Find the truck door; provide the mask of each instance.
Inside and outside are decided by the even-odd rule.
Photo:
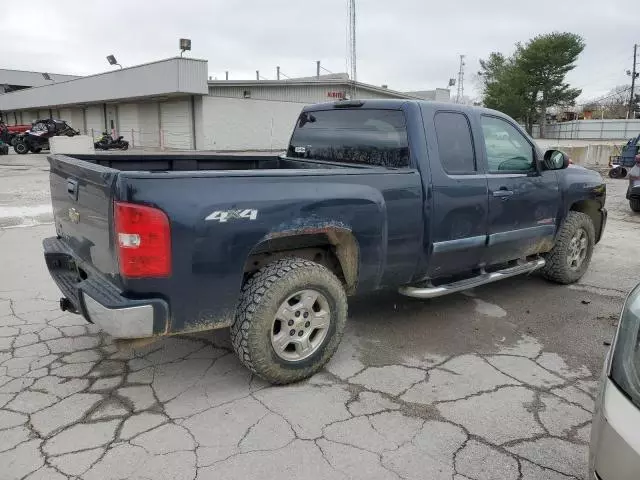
[[[537,163],[535,146],[514,124],[498,116],[482,115],[480,119],[489,191],[489,205],[488,238],[485,261],[489,264],[518,259],[550,249],[554,238],[561,201],[556,171],[541,171]]]
[[[478,135],[474,138],[471,122],[477,121],[451,106],[451,111],[438,111],[430,118],[425,115],[425,130],[429,147],[433,204],[429,223],[431,242],[426,246],[430,251],[428,266],[428,276],[435,277],[460,272],[478,267],[482,259],[486,245],[486,233],[488,209],[486,176],[478,167],[477,153],[481,139]],[[428,121],[433,121],[433,125],[428,125]]]

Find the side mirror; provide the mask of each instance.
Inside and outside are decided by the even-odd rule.
[[[567,168],[571,164],[569,157],[563,152],[559,150],[547,150],[544,155],[543,163],[546,170],[558,170]]]

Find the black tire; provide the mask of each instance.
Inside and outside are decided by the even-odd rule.
[[[28,153],[29,152],[29,148],[25,143],[21,141],[17,141],[15,145],[14,146],[14,151],[18,154],[23,155]]]
[[[348,308],[346,295],[342,284],[334,274],[322,265],[300,258],[286,258],[274,262],[257,271],[243,286],[239,304],[231,331],[232,344],[242,363],[253,372],[273,384],[286,384],[299,381],[312,375],[324,366],[336,351],[342,337],[347,317]],[[303,289],[312,289],[320,293],[326,298],[330,311],[330,323],[326,336],[314,352],[306,358],[296,361],[286,361],[277,355],[271,343],[271,336],[277,310],[290,296]]]
[[[640,212],[640,198],[632,198],[629,200],[629,204],[632,211],[636,212]]]
[[[613,168],[608,172],[608,176],[611,178],[616,179],[623,178],[627,175],[627,171],[626,169],[622,167],[617,167],[619,168]]]
[[[560,284],[570,284],[579,280],[584,274],[588,267],[592,256],[595,243],[595,229],[592,220],[587,214],[575,211],[570,211],[565,220],[556,239],[555,245],[551,251],[545,255],[546,264],[541,271],[542,275],[547,279]],[[569,266],[568,259],[572,239],[578,234],[581,229],[586,233],[587,240],[586,253],[583,261],[578,268],[574,269]]]
[[[124,142],[121,147],[121,150],[125,151],[128,150],[129,146],[128,142]]]

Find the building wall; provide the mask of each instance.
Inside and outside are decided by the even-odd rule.
[[[0,96],[0,110],[10,110],[28,108],[60,107],[74,104],[106,102],[179,93],[190,94],[206,94],[208,90],[207,79],[207,61],[178,57],[80,78],[74,80],[26,89],[6,94]]]
[[[281,150],[285,149],[298,116],[305,104],[300,103],[214,97],[202,97],[202,129],[201,138],[197,139],[198,149],[205,150]]]
[[[605,119],[603,120],[581,120],[550,124],[545,126],[545,138],[554,139],[597,140],[626,140],[629,138],[637,136],[640,132],[640,119],[633,120],[629,119],[611,120]],[[536,125],[533,130],[533,138],[539,138],[539,127]]]
[[[340,99],[335,95],[346,93],[351,95],[351,91],[349,86],[340,84],[334,85],[295,85],[287,84],[275,86],[235,86],[215,85],[209,84],[209,96],[231,98],[245,98],[245,91],[250,93],[250,99],[259,100],[275,100],[280,101],[310,104],[334,101]],[[397,98],[395,96],[387,95],[369,90],[357,89],[354,98],[371,99]]]

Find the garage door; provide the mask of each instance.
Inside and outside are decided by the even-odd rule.
[[[142,103],[138,105],[139,127],[140,145],[144,147],[160,147],[159,136],[160,132],[159,119],[159,109],[158,104],[154,102],[155,103]]]
[[[22,120],[23,124],[30,124],[35,121],[36,121],[38,116],[38,112],[36,111],[23,111],[22,114]]]
[[[93,135],[94,139],[100,136],[104,128],[104,112],[102,106],[93,106],[85,108],[86,127],[86,131],[87,135]]]
[[[118,135],[122,136],[129,142],[131,147],[140,146],[139,130],[138,125],[138,104],[121,104],[117,106],[118,123]]]
[[[77,130],[83,132],[84,128],[84,114],[83,109],[79,108],[73,108],[69,110],[69,116],[63,119],[70,123],[71,126]]]
[[[71,125],[72,126],[74,126],[72,122],[71,109],[60,109],[58,112],[58,116],[56,117],[61,120],[65,121]]]
[[[164,102],[160,104],[161,121],[161,125],[164,141],[165,148],[182,149],[193,149],[192,142],[193,136],[191,122],[190,104],[188,100],[177,100],[175,101]]]

